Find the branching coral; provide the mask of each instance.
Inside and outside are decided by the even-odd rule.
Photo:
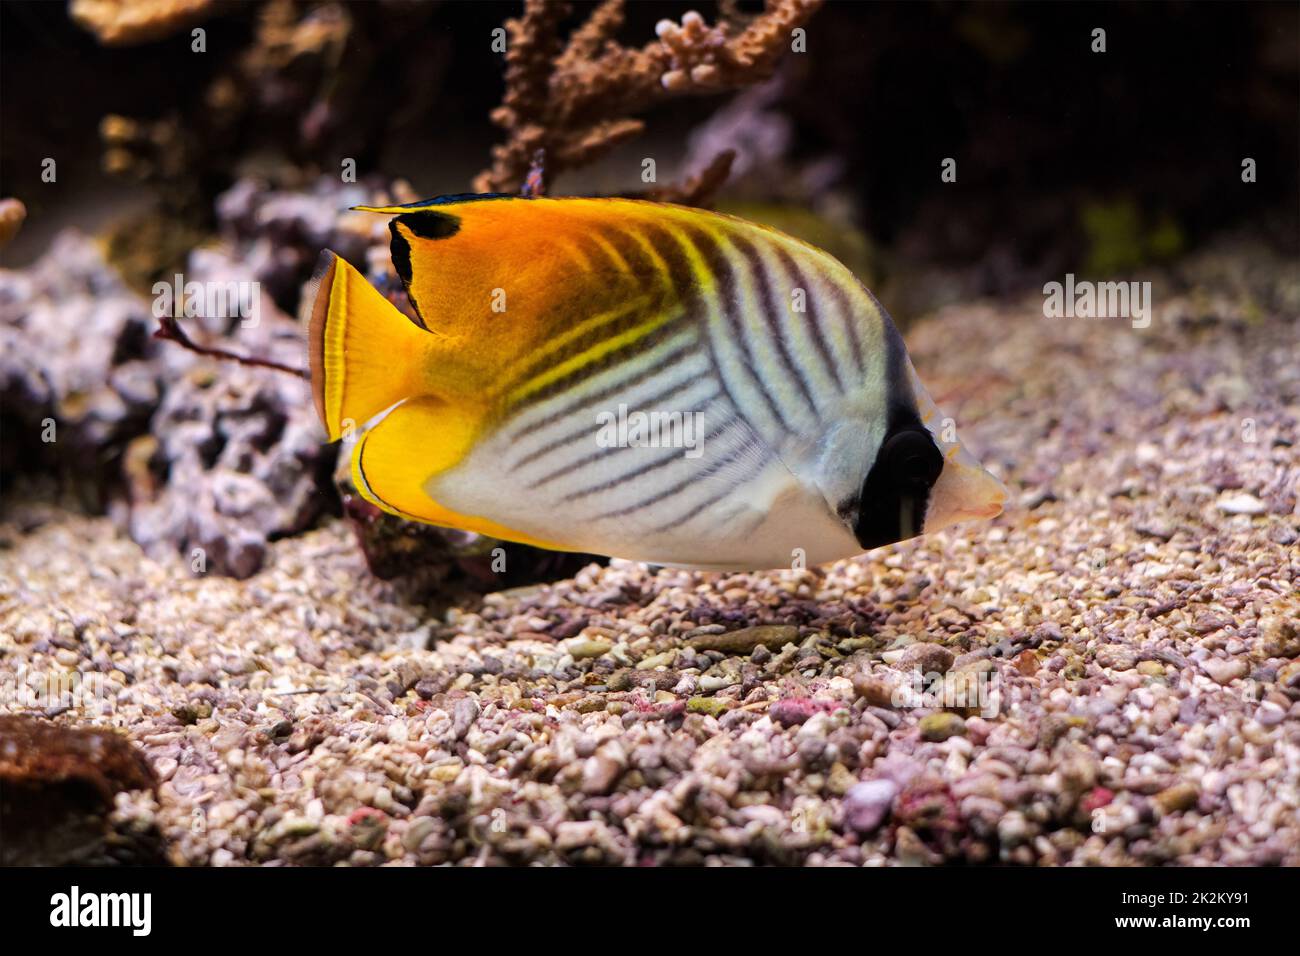
[[[688,12],[679,24],[664,19],[657,27],[658,38],[635,50],[621,45],[614,36],[623,23],[623,0],[606,0],[562,43],[558,26],[571,11],[563,0],[526,0],[523,17],[509,20],[505,96],[491,119],[506,132],[506,141],[493,148],[493,162],[473,183],[478,191],[516,191],[525,180],[538,150],[544,150],[549,174],[589,162],[642,131],[644,123],[635,115],[680,96],[716,94],[753,85],[771,76],[783,54],[791,48],[793,31],[808,22],[822,0],[768,0],[765,10],[743,27],[734,16],[710,27],[698,13]],[[728,160],[717,159],[701,177],[699,185],[716,186]]]
[[[706,203],[727,180],[737,153],[731,149],[724,149],[715,155],[713,159],[698,173],[690,176],[681,183],[653,189],[642,194],[644,198],[662,202],[672,202],[685,205],[700,205]]]

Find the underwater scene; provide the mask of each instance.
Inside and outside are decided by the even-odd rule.
[[[471,866],[1268,867],[1300,865],[1300,13],[1296,3],[1146,3],[450,0],[17,0],[0,4],[0,858],[9,867]],[[75,887],[48,915],[53,926],[107,925]]]

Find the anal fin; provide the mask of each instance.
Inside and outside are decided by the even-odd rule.
[[[538,539],[480,516],[461,514],[434,499],[426,490],[432,478],[455,467],[467,458],[480,434],[481,416],[476,411],[429,396],[399,402],[361,436],[352,453],[352,478],[362,497],[389,513],[412,520],[459,529],[552,550],[578,550],[558,543]]]

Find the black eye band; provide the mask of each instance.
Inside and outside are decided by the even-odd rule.
[[[864,483],[859,503],[858,520],[854,530],[860,544],[868,550],[921,533],[930,492],[943,469],[943,456],[930,435],[917,419],[898,422],[887,436]]]
[[[942,469],[943,459],[928,432],[910,429],[906,429],[891,436],[882,447],[881,453],[886,469],[896,484],[917,488],[924,487],[927,491],[935,483]]]

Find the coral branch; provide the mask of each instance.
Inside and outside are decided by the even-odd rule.
[[[240,355],[223,349],[202,346],[194,342],[184,331],[173,316],[165,316],[160,319],[160,327],[154,334],[155,338],[171,341],[197,354],[225,361],[232,361],[245,366],[266,368],[282,372],[304,379],[310,378],[306,371],[273,360]]]
[[[506,132],[505,142],[493,148],[491,165],[474,180],[476,190],[509,192],[519,190],[539,149],[545,149],[549,175],[587,163],[641,132],[644,124],[635,115],[680,96],[712,95],[757,84],[771,76],[784,52],[790,49],[792,32],[809,20],[822,0],[768,0],[764,11],[742,28],[731,18],[710,27],[698,13],[685,13],[680,24],[665,19],[656,27],[657,38],[639,49],[625,48],[614,38],[623,21],[623,0],[604,0],[562,45],[558,26],[570,11],[569,3],[546,0],[526,0],[523,16],[505,23],[510,39],[506,60],[506,94],[491,119]]]
[[[646,192],[643,197],[651,200],[694,206],[704,206],[709,204],[712,198],[726,181],[736,156],[735,150],[727,149],[717,154],[703,170],[680,184]]]

